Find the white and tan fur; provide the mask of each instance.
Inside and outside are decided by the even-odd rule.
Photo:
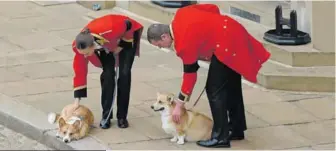
[[[205,115],[195,111],[185,109],[184,107],[182,110],[180,122],[179,124],[174,123],[172,117],[172,113],[175,106],[174,98],[174,94],[166,93],[157,93],[157,101],[150,107],[155,111],[159,112],[161,115],[162,129],[168,134],[174,135],[170,142],[176,142],[181,145],[185,143],[185,140],[191,140],[191,138],[197,140],[204,140],[210,138],[213,123],[211,119]]]
[[[73,104],[68,104],[70,105],[65,106],[62,111],[61,114],[55,113],[49,113],[48,116],[48,123],[53,124],[57,123],[58,125],[58,130],[56,134],[56,138],[60,138],[64,141],[62,142],[68,143],[72,141],[73,140],[78,140],[83,138],[88,135],[89,132],[94,122],[94,117],[92,111],[88,108],[82,105],[78,105],[80,106],[74,111],[69,111],[73,108],[72,107]]]

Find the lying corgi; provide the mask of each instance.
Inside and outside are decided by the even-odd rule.
[[[82,105],[79,105],[79,107],[69,115],[70,112],[67,111],[71,109],[71,108],[73,104],[68,104],[70,105],[65,106],[62,111],[61,114],[53,113],[49,113],[48,116],[48,122],[51,124],[57,123],[58,125],[58,130],[56,134],[56,138],[60,138],[64,141],[62,142],[68,143],[72,141],[73,140],[78,140],[83,138],[88,135],[89,132],[91,127],[92,127],[94,122],[94,118],[93,114],[90,109]]]
[[[172,112],[175,106],[174,98],[174,94],[164,93],[157,93],[157,101],[150,107],[155,111],[160,113],[161,115],[162,129],[168,134],[173,135],[173,138],[169,141],[173,142],[177,142],[177,144],[181,145],[185,143],[185,140],[191,140],[192,137],[196,140],[202,140],[209,139],[211,135],[212,127],[213,123],[211,119],[205,115],[195,111],[187,110],[184,107],[182,110],[180,122],[181,123],[177,124],[172,120]]]

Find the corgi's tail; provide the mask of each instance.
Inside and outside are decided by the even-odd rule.
[[[52,113],[48,113],[48,122],[51,124],[57,123],[56,122],[60,117],[60,115],[56,113],[50,112]]]

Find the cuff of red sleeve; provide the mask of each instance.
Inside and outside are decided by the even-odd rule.
[[[185,94],[182,92],[180,92],[178,96],[178,100],[179,100],[183,102],[188,102],[190,98],[190,96],[186,94]]]
[[[133,40],[128,41],[130,40],[121,39],[118,45],[120,47],[127,49],[129,49],[133,47]]]
[[[85,87],[86,88],[76,89],[74,91],[74,98],[82,98],[87,97],[87,88]]]

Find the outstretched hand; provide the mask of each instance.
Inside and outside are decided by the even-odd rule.
[[[118,47],[113,51],[114,55],[118,55],[122,50],[122,48],[120,47]]]
[[[79,108],[80,100],[79,98],[76,98],[74,102],[71,106],[67,111],[67,115],[72,115],[75,110]]]
[[[173,119],[174,122],[178,124],[180,124],[180,122],[182,111],[183,106],[184,108],[184,103],[178,100],[174,101],[176,102],[176,106],[174,108],[172,113]]]
[[[76,98],[74,102],[74,107],[76,110],[79,106],[80,99],[78,98]]]

